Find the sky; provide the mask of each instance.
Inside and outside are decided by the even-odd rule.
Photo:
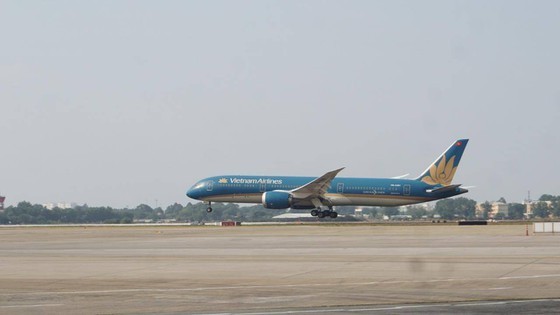
[[[338,167],[347,167],[338,176],[369,177],[417,176],[457,138],[471,139],[453,182],[475,187],[465,196],[479,201],[492,200],[522,201],[530,190],[534,200],[543,194],[560,195],[560,60],[560,1],[25,1],[0,1],[0,192],[9,206],[25,200],[33,203],[72,202],[94,206],[131,207],[144,203],[155,206],[192,202],[184,192],[203,177],[230,174],[319,176]]]

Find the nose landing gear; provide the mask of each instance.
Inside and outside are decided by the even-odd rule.
[[[211,202],[209,202],[211,201],[207,202],[208,206],[206,210],[207,213],[211,213],[213,210],[211,206]]]

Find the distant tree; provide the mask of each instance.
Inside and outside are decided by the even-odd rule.
[[[447,219],[461,218],[470,219],[475,217],[476,201],[463,197],[459,197],[459,198],[439,200],[436,204],[434,211],[442,217],[442,218]]]
[[[505,214],[501,212],[497,213],[494,217],[494,219],[499,220],[504,220],[505,218]]]
[[[9,207],[5,209],[4,214],[8,222],[12,224],[42,224],[47,223],[48,210],[40,205],[33,205],[26,201],[18,203],[16,207]]]
[[[86,209],[84,215],[83,213],[82,220],[86,223],[97,223],[112,222],[116,219],[117,215],[112,208],[108,207],[91,207]]]
[[[10,222],[8,218],[5,213],[0,213],[0,225],[6,225],[10,223]]]
[[[427,215],[428,212],[424,207],[420,206],[413,206],[407,209],[407,214],[412,216],[413,219],[419,219],[426,215]]]
[[[456,212],[455,203],[453,199],[442,199],[444,200],[439,200],[436,204],[434,209],[435,213],[439,215],[441,218],[446,219],[453,219],[455,216]]]
[[[391,217],[392,216],[399,214],[399,212],[398,208],[394,207],[385,207],[383,211],[384,215]]]
[[[547,203],[542,201],[538,202],[537,202],[533,209],[533,214],[537,217],[544,218],[548,218],[550,214],[550,210]]]
[[[164,210],[160,207],[156,207],[158,208],[153,209],[153,213],[152,218],[154,220],[158,220],[164,218]]]
[[[356,207],[357,206],[338,206],[337,205],[336,210],[339,214],[347,214],[352,215],[355,213]]]
[[[507,202],[505,198],[504,197],[500,197],[500,200],[499,198],[498,202],[506,204]]]
[[[459,209],[459,215],[467,219],[471,219],[475,218],[476,210],[476,201],[474,200],[462,197],[460,197],[455,199],[457,204],[457,206]]]
[[[550,209],[551,214],[555,217],[558,218],[560,217],[560,196],[555,196],[551,202]]]
[[[488,218],[489,213],[492,209],[492,205],[487,201],[485,201],[481,206],[483,210],[482,216],[484,220],[487,220]]]
[[[522,204],[516,203],[512,203],[508,205],[508,218],[510,219],[517,220],[522,219],[524,218],[524,214],[526,210],[526,206]]]
[[[152,209],[149,205],[145,204],[140,204],[133,210],[134,218],[134,219],[139,220],[147,220],[154,219],[155,215],[154,209]]]
[[[237,221],[239,217],[239,211],[240,213],[239,207],[228,207],[224,209],[222,213],[222,218],[228,220],[232,220]]]
[[[368,216],[370,220],[371,219],[375,219],[378,216],[380,212],[379,208],[375,207],[365,207],[367,208],[363,208],[363,214]]]
[[[557,199],[555,196],[548,194],[543,194],[539,199],[539,201],[553,201]]]
[[[183,208],[183,206],[182,205],[178,203],[174,203],[173,205],[168,206],[165,210],[165,217],[167,218],[171,218],[177,215]]]

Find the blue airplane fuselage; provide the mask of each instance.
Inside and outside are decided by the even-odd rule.
[[[331,201],[334,206],[351,205],[376,206],[397,206],[425,202],[450,197],[461,194],[466,193],[467,189],[459,188],[438,193],[434,192],[426,192],[434,186],[420,181],[408,179],[373,178],[349,178],[341,177],[333,179],[325,195]],[[263,193],[276,190],[287,191],[297,188],[315,179],[314,177],[262,176],[227,175],[206,178],[196,183],[187,193],[189,197],[203,201],[220,202],[251,203],[260,203]],[[313,207],[312,203],[307,205],[309,209]],[[303,205],[295,208],[304,208]]]
[[[210,177],[199,181],[186,192],[188,197],[206,202],[210,205],[213,202],[262,203],[266,208],[279,209],[293,208],[298,209],[320,209],[322,205],[329,207],[329,212],[325,212],[334,218],[337,214],[331,210],[333,206],[355,205],[360,206],[399,206],[437,200],[462,194],[469,191],[452,182],[462,156],[469,139],[459,139],[451,144],[449,148],[441,155],[418,177],[414,179],[392,178],[358,178],[336,177],[343,168],[328,172],[319,177],[263,176],[229,175]],[[314,210],[311,215],[324,215]],[[207,211],[213,211],[210,206]]]

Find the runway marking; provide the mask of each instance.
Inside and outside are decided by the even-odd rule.
[[[62,306],[65,304],[36,304],[34,305],[6,305],[0,306],[0,308],[27,308],[44,307],[49,307]]]
[[[495,305],[508,304],[524,303],[545,302],[549,301],[554,302],[560,302],[560,299],[538,299],[534,300],[519,300],[501,301],[497,301],[477,302],[469,303],[449,304],[456,307],[473,306]]]
[[[523,276],[515,276],[501,277],[497,279],[501,280],[520,279],[522,279],[538,278],[555,277],[560,277],[560,274],[551,274],[547,275],[541,275]]]
[[[472,289],[475,290],[507,290],[513,288],[511,287],[494,287],[494,288],[478,289]]]
[[[438,307],[461,307],[495,305],[502,305],[518,303],[558,302],[560,302],[560,299],[540,299],[536,300],[523,300],[501,301],[491,302],[493,301],[470,303],[447,303],[437,304],[415,305],[399,305],[384,307],[358,308],[335,308],[331,309],[327,308],[322,308],[302,310],[281,311],[259,312],[246,312],[242,313],[238,312],[220,313],[202,313],[197,315],[274,315],[296,314],[317,313],[332,313],[336,312],[353,313],[379,311],[389,311],[411,309]]]
[[[442,279],[420,280],[406,280],[384,281],[359,282],[351,283],[317,283],[273,285],[249,285],[227,286],[188,288],[137,288],[125,289],[103,290],[75,291],[49,291],[10,293],[0,293],[0,296],[33,295],[63,295],[86,294],[103,294],[135,292],[187,292],[225,290],[252,289],[296,288],[299,287],[317,287],[340,286],[362,286],[386,284],[406,284],[427,283],[450,282],[464,282],[473,281],[496,280],[508,280],[538,278],[545,278],[560,277],[560,274],[550,274],[546,275],[520,276],[493,278],[458,278]]]

